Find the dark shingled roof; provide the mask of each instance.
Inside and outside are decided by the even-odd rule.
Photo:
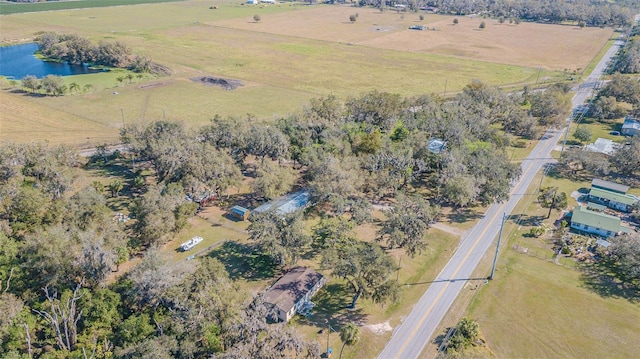
[[[282,311],[287,312],[315,286],[319,282],[322,280],[323,276],[319,273],[310,268],[298,266],[292,269],[272,285],[266,292],[264,296],[264,302],[270,304],[277,306]]]

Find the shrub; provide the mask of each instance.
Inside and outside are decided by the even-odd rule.
[[[258,16],[257,14],[253,16],[253,20],[256,22],[260,22],[261,18],[259,14]]]

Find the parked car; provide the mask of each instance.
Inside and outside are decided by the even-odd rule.
[[[421,25],[412,25],[414,26],[410,26],[409,29],[414,30],[418,30],[422,31],[423,30],[427,30],[428,28],[428,27]]]

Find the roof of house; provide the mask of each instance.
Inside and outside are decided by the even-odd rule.
[[[443,140],[438,138],[434,138],[429,140],[428,145],[428,149],[431,153],[438,154],[443,151],[446,146],[446,142]]]
[[[626,117],[622,126],[622,129],[631,129],[635,130],[640,131],[640,121],[637,119],[629,117]]]
[[[612,140],[600,138],[597,138],[595,142],[587,145],[583,148],[588,151],[602,153],[608,155],[610,155],[614,153],[617,147],[617,145]]]
[[[605,189],[611,191],[615,192],[624,193],[626,194],[629,189],[629,186],[627,186],[607,181],[599,179],[593,179],[591,183],[592,188],[593,187],[597,187]]]
[[[621,222],[620,218],[613,216],[589,210],[581,206],[579,206],[574,209],[571,221],[577,223],[584,224],[593,227],[617,233],[621,230],[620,222]]]
[[[273,208],[282,214],[286,214],[291,213],[297,210],[305,207],[310,201],[310,196],[309,192],[305,191],[300,191],[298,192],[292,193],[274,200],[266,203],[254,209],[254,212],[259,212],[257,213],[265,212]]]
[[[239,206],[234,206],[231,210],[232,213],[234,213],[242,215],[247,214],[245,213],[249,212],[249,209]]]
[[[598,203],[588,202],[587,204],[587,208],[599,211],[604,211],[607,207],[608,206],[597,204]]]
[[[630,206],[636,202],[635,198],[628,195],[614,192],[598,188],[592,188],[590,191],[590,196],[606,199],[610,201],[614,201],[620,203]]]
[[[270,304],[277,306],[282,311],[287,312],[311,290],[316,284],[322,280],[323,276],[311,268],[298,266],[292,269],[274,283],[266,292],[264,296],[264,302]]]

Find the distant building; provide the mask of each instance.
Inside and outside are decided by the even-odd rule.
[[[597,235],[603,237],[613,237],[619,234],[622,230],[621,222],[620,218],[613,216],[589,210],[581,206],[579,206],[574,209],[571,219],[570,227],[579,231]]]
[[[428,145],[428,149],[431,153],[438,154],[442,152],[446,146],[446,142],[443,140],[438,138],[434,138],[429,140]]]
[[[298,192],[292,193],[274,200],[266,203],[254,209],[253,212],[262,213],[273,209],[277,211],[283,215],[294,212],[297,210],[306,208],[309,204],[311,199],[309,191],[300,191]]]
[[[622,135],[631,136],[640,135],[640,122],[637,118],[633,118],[628,116],[625,119],[620,132],[621,132]]]
[[[630,187],[625,185],[615,183],[599,179],[593,179],[591,183],[591,187],[594,188],[604,189],[605,190],[622,194],[626,194],[628,191]]]
[[[608,155],[612,155],[617,149],[619,145],[608,139],[597,138],[595,142],[591,144],[585,145],[584,149],[591,152],[595,152],[604,154]]]
[[[610,208],[620,211],[625,212],[631,212],[636,201],[636,198],[626,194],[618,193],[598,188],[592,188],[589,194],[589,200],[593,202],[605,205]]]
[[[311,298],[327,282],[324,276],[310,268],[298,266],[293,268],[268,288],[264,295],[264,303],[273,310],[273,319],[280,321],[287,322],[298,312],[302,310],[311,303]]]

